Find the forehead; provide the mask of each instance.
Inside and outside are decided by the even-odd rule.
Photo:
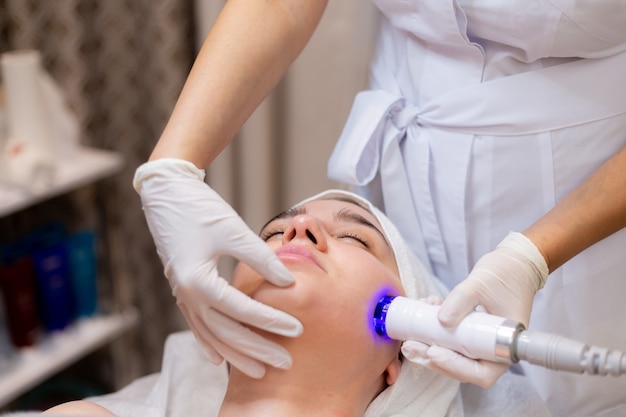
[[[330,198],[326,198],[310,201],[304,204],[295,207],[306,207],[308,212],[316,212],[319,214],[330,214],[335,213],[338,211],[346,209],[354,212],[362,216],[380,229],[383,230],[376,216],[367,208],[355,201],[341,197],[337,198],[334,197]]]

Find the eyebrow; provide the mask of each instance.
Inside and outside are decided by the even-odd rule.
[[[338,221],[342,221],[350,223],[354,223],[364,225],[372,229],[378,233],[381,237],[387,246],[390,246],[382,231],[367,219],[359,214],[348,209],[345,208],[333,214],[334,219]]]
[[[370,228],[379,234],[387,246],[390,246],[386,238],[380,229],[366,218],[355,212],[346,208],[344,208],[332,214],[335,221],[363,225]],[[279,219],[286,219],[296,217],[296,216],[306,214],[307,211],[305,206],[299,206],[290,208],[281,212],[268,221],[261,229],[261,231],[265,229],[272,222]],[[353,204],[351,201],[346,201]],[[358,205],[356,206],[360,207],[362,206]]]

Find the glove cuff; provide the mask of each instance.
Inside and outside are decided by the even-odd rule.
[[[521,233],[517,232],[510,232],[497,247],[504,247],[512,249],[520,253],[530,260],[537,270],[538,286],[537,291],[543,288],[547,280],[549,274],[549,270],[545,259],[539,250],[531,240]]]
[[[140,193],[142,183],[148,178],[156,176],[172,177],[181,176],[191,176],[195,177],[201,181],[204,181],[205,175],[205,170],[197,168],[194,164],[186,160],[171,158],[162,158],[156,160],[147,162],[141,165],[136,169],[133,181],[133,186],[137,193]]]

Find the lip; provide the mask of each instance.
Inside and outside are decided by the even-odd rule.
[[[311,249],[303,245],[299,245],[290,244],[279,247],[275,252],[279,259],[284,260],[292,260],[299,261],[312,262],[321,269],[326,272],[326,270],[321,264]]]

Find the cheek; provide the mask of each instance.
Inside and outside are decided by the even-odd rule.
[[[375,333],[373,323],[374,297],[371,291],[364,291],[358,288],[354,288],[343,297],[327,297],[326,303],[319,305],[314,309],[315,313],[302,316],[309,319],[304,324],[303,342],[312,349],[324,355],[328,362],[336,361],[337,366],[345,366],[348,357],[355,365],[369,363],[368,367],[381,371],[392,358],[398,355],[400,343],[396,341],[381,338]],[[371,370],[363,371],[371,373]]]
[[[231,280],[231,285],[245,294],[251,296],[264,281],[263,277],[247,265],[241,262],[239,262],[235,268]]]
[[[353,297],[355,302],[357,302],[363,307],[369,306],[378,301],[383,295],[405,295],[399,278],[395,275],[384,265],[366,258],[358,262],[354,262],[352,266],[346,269],[343,285],[347,287],[344,293]]]
[[[345,287],[342,311],[345,313],[345,319],[350,321],[345,328],[350,328],[350,323],[361,332],[361,337],[369,340],[373,339],[376,341],[382,340],[375,333],[373,321],[374,311],[378,302],[383,296],[390,295],[403,295],[405,294],[400,281],[396,276],[391,274],[389,270],[384,266],[375,262],[363,262],[358,269],[356,279],[347,280],[345,284],[347,288]]]
[[[377,345],[384,341],[375,332],[373,322],[374,310],[378,301],[382,296],[390,294],[399,295],[403,293],[397,279],[392,276],[387,279],[380,279],[383,275],[378,275],[374,279],[370,279],[366,276],[360,276],[358,280],[346,280],[338,286],[332,286],[327,290],[318,293],[319,302],[315,307],[314,312],[315,321],[309,323],[308,330],[312,336],[332,336],[337,343],[343,342],[347,344],[364,345]]]

